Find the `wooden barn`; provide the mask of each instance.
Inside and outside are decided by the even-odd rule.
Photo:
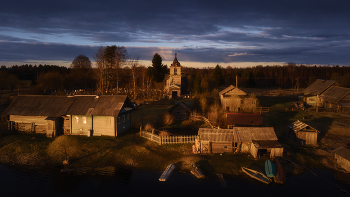
[[[335,110],[336,112],[341,113],[350,113],[350,88],[339,87],[337,86],[333,86],[327,90],[320,96],[325,108],[331,108]]]
[[[301,143],[303,145],[317,145],[317,138],[319,131],[312,127],[298,120],[287,126],[291,130],[290,134],[291,138],[296,140],[296,141]]]
[[[41,133],[46,134],[50,137],[58,135],[63,134],[62,125],[64,120],[63,120],[62,116],[66,115],[69,108],[74,101],[74,98],[63,96],[30,95],[18,95],[2,114],[7,116],[8,123],[10,132],[15,130],[33,133]]]
[[[332,151],[334,154],[335,163],[344,169],[348,172],[350,172],[350,149],[342,146]]]
[[[255,158],[262,156],[269,156],[270,158],[279,157],[283,157],[283,146],[279,143],[273,127],[236,127],[232,129],[237,131],[241,141],[240,152],[245,153],[249,153]]]
[[[232,152],[236,150],[241,141],[240,139],[237,131],[230,129],[215,129],[203,128],[199,128],[198,132],[200,143],[200,152],[205,154],[212,153],[217,153]]]
[[[227,122],[228,128],[239,127],[252,127],[261,126],[263,123],[262,119],[261,114],[243,113],[228,113],[226,114],[227,118]]]
[[[310,105],[319,107],[323,107],[323,103],[320,98],[320,95],[328,89],[333,86],[335,86],[339,85],[336,81],[332,80],[328,80],[318,79],[302,91],[304,94],[303,98],[302,96],[302,101],[305,102]]]
[[[191,111],[190,107],[183,102],[181,102],[183,101],[179,102],[170,108],[168,112],[172,115],[173,115],[176,120],[183,120],[188,119],[189,116]]]
[[[261,155],[266,155],[272,157],[278,157],[283,155],[283,147],[278,141],[277,137],[272,127],[260,127],[256,128],[250,127],[236,127],[232,129],[219,129],[199,128],[198,133],[200,142],[200,152],[205,154],[212,153],[236,152],[251,153],[255,159]]]
[[[86,95],[84,96],[73,96],[76,98],[74,102],[68,111],[66,116],[68,120],[69,124],[64,125],[65,130],[69,130],[71,135],[77,135],[100,136],[102,135],[107,136],[117,136],[121,133],[131,128],[131,118],[132,104],[126,95],[105,95],[99,96],[91,95]]]

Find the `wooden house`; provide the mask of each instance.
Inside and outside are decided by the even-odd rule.
[[[237,131],[241,141],[241,145],[239,151],[243,153],[249,153],[255,158],[262,156],[269,156],[270,158],[279,157],[283,157],[283,146],[279,143],[273,127],[236,127],[232,129]]]
[[[332,151],[334,154],[335,163],[344,169],[348,172],[350,172],[350,149],[342,146]]]
[[[228,128],[237,127],[248,127],[252,126],[256,127],[257,126],[261,126],[263,123],[262,119],[261,114],[243,113],[228,113],[226,114],[227,118],[227,122]]]
[[[200,143],[200,152],[205,154],[210,153],[217,153],[232,152],[236,150],[241,141],[238,134],[239,133],[235,130],[229,129],[215,129],[203,128],[199,128],[198,132]]]
[[[76,98],[74,102],[71,106],[67,113],[67,119],[70,124],[64,125],[65,129],[69,129],[71,135],[78,135],[99,136],[103,135],[108,136],[117,136],[121,133],[131,128],[131,118],[132,104],[126,95],[107,95],[97,96],[93,95],[91,96],[88,95],[84,96],[73,96]]]
[[[170,108],[168,112],[172,115],[173,115],[176,120],[183,120],[188,119],[189,116],[191,111],[190,107],[183,102],[181,102],[183,101],[179,102]]]
[[[331,108],[335,110],[339,113],[350,113],[350,88],[339,87],[337,86],[333,86],[331,87],[323,93],[322,93],[320,97],[323,103],[325,108]]]
[[[213,153],[236,152],[251,153],[254,158],[256,158],[260,155],[267,155],[271,157],[278,157],[283,155],[283,147],[278,141],[277,137],[272,127],[259,127],[255,128],[251,127],[236,127],[232,129],[218,129],[200,128],[198,132],[200,142],[200,147],[201,153]]]
[[[8,123],[10,132],[16,130],[26,132],[47,134],[50,137],[58,135],[63,134],[62,127],[63,121],[62,116],[66,115],[69,108],[74,101],[74,98],[63,96],[30,95],[18,95],[2,114],[7,116]]]
[[[230,85],[230,86],[219,92],[222,108],[227,111],[236,112],[237,112],[241,111],[242,103],[243,98],[247,96],[248,94],[232,85]]]
[[[316,145],[317,143],[317,138],[319,131],[312,127],[298,120],[292,123],[293,124],[288,125],[288,128],[291,130],[290,135],[290,136],[298,142],[300,142],[303,146],[304,144],[309,145]]]
[[[317,107],[323,107],[323,103],[320,98],[320,95],[331,87],[339,85],[336,81],[332,80],[328,80],[318,79],[302,91],[304,94],[303,98],[302,96],[302,101],[305,102],[310,105]]]

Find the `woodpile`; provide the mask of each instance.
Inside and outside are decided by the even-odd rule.
[[[305,107],[304,102],[300,101],[296,102],[293,102],[291,105],[292,110],[295,109],[296,110],[300,109],[301,110],[305,110]]]

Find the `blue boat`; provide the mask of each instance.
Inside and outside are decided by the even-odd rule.
[[[265,165],[265,172],[267,177],[272,178],[276,176],[276,170],[275,166],[270,160],[266,160]]]

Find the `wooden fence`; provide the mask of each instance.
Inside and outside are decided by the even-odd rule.
[[[195,139],[199,137],[198,135],[182,136],[159,136],[155,134],[152,134],[152,132],[144,131],[143,132],[140,128],[140,136],[149,140],[156,142],[160,144],[178,144],[191,143],[195,143]]]

